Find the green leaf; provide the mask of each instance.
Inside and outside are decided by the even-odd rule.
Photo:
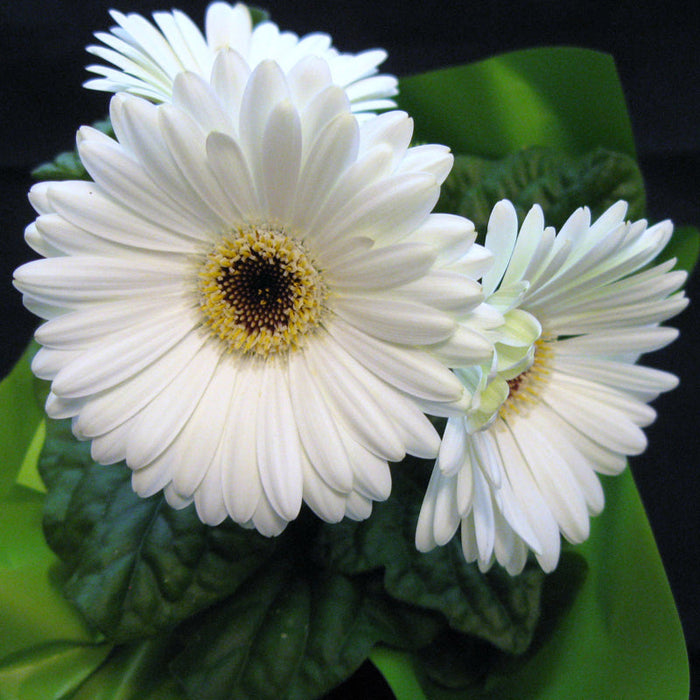
[[[405,649],[427,644],[441,627],[433,617],[396,604],[381,593],[379,579],[375,577],[352,578],[328,572],[319,574],[299,566],[300,562],[283,556],[251,579],[236,595],[184,626],[183,636],[189,641],[171,667],[190,697],[200,700],[221,700],[232,697],[242,700],[308,700],[322,695],[343,681],[362,664],[377,641],[400,644]]]
[[[257,25],[270,19],[270,15],[268,11],[260,7],[251,5],[247,5],[249,11],[251,16],[253,28]]]
[[[14,484],[19,471],[27,472],[35,461],[39,450],[42,430],[43,411],[35,397],[35,380],[31,372],[30,363],[38,348],[37,344],[32,342],[11,372],[0,384],[0,497]]]
[[[685,270],[690,274],[694,269],[697,263],[700,252],[700,232],[695,226],[680,226],[675,228],[673,236],[665,248],[659,256],[659,260],[666,260],[673,257],[677,258],[676,268]]]
[[[72,150],[59,153],[53,160],[39,165],[31,172],[32,177],[38,181],[59,180],[89,180],[91,179],[83,165],[76,149]],[[113,137],[114,135],[109,119],[105,119],[94,122],[92,126],[106,134]]]
[[[594,51],[563,46],[512,52],[473,64],[444,69],[404,78],[400,81],[398,102],[415,120],[415,139],[423,141],[448,144],[456,153],[467,153],[489,158],[497,158],[530,146],[547,146],[572,156],[580,156],[598,147],[635,156],[631,125],[612,56]]]
[[[451,696],[448,700],[519,700],[525,696],[534,700],[561,700],[565,698],[632,698],[636,700],[683,700],[689,696],[689,670],[681,625],[657,549],[631,474],[628,470],[618,477],[605,478],[606,508],[601,515],[592,520],[590,540],[577,547],[577,553],[585,558],[588,568],[587,576],[574,600],[559,609],[560,619],[549,621],[545,617],[540,625],[546,629],[543,638],[536,638],[530,650],[522,656],[507,659],[491,672],[480,688],[473,688]],[[394,652],[387,677],[400,700],[412,700],[415,695],[401,692],[401,685],[391,682],[403,673],[409,678],[416,678],[411,656]],[[573,563],[573,570],[561,572],[562,577],[581,577],[580,567]],[[556,579],[545,599],[557,598]],[[381,670],[384,660],[380,655],[376,660]]]
[[[633,220],[643,217],[645,206],[645,191],[641,173],[634,159],[624,153],[616,153],[599,148],[580,157],[572,158],[549,148],[533,147],[516,152],[498,160],[488,160],[472,156],[457,155],[453,169],[444,184],[436,210],[463,215],[472,220],[478,231],[484,232],[494,204],[504,198],[510,199],[516,207],[520,222],[535,202],[542,206],[547,224],[559,229],[576,208],[587,205],[591,210],[593,217],[597,217],[618,200],[623,199],[630,203],[627,218]]]
[[[47,546],[41,533],[42,494],[22,486],[13,486],[0,501],[0,615],[2,619],[2,633],[0,637],[0,697],[18,700],[50,700],[66,698],[101,664],[111,648],[87,629],[77,612],[62,595],[56,557]],[[25,398],[33,400],[32,393]]]
[[[388,501],[375,505],[371,518],[361,523],[345,521],[323,531],[324,556],[331,565],[347,575],[356,575],[383,569],[385,589],[389,595],[403,602],[442,614],[454,630],[466,634],[472,634],[504,650],[515,653],[523,652],[530,643],[539,614],[539,601],[544,575],[538,567],[529,565],[519,577],[511,577],[497,566],[486,574],[481,573],[476,565],[465,564],[458,538],[428,553],[420,553],[415,549],[414,534],[424,487],[411,476],[412,467],[424,472],[418,481],[431,469],[427,463],[414,460],[413,465],[407,460],[394,469],[392,493]]]
[[[131,490],[129,469],[122,464],[105,467],[95,464],[89,456],[90,444],[77,442],[71,434],[68,421],[50,421],[45,448],[40,461],[40,471],[48,487],[44,523],[47,541],[67,565],[69,574],[65,586],[66,594],[92,623],[112,640],[121,642],[158,633],[228,595],[263,564],[275,550],[276,542],[244,529],[228,521],[215,529],[202,524],[192,507],[177,511],[168,506],[161,495],[142,500]]]
[[[70,700],[184,700],[184,696],[175,679],[169,672],[169,666],[175,655],[181,650],[181,645],[174,635],[162,635],[153,639],[114,647],[109,655],[104,661],[80,686],[75,694],[70,696]]]

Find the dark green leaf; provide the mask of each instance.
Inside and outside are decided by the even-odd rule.
[[[635,155],[633,138],[624,98],[612,56],[594,51],[564,46],[517,51],[472,64],[443,69],[401,79],[398,102],[415,120],[415,138],[422,141],[448,144],[455,152],[497,158],[529,146],[548,146],[572,156],[580,156],[598,147]]]
[[[62,152],[51,161],[38,165],[31,173],[32,177],[38,181],[57,180],[91,180],[82,163],[76,149],[68,151]],[[111,136],[115,136],[108,118],[93,123],[92,126],[97,129]]]
[[[264,9],[257,6],[247,5],[248,9],[251,15],[252,23],[254,27],[261,23],[270,19],[270,15],[268,11]]]
[[[511,577],[497,566],[484,575],[475,565],[465,564],[458,538],[426,554],[420,553],[414,547],[414,532],[424,487],[411,476],[412,465],[406,462],[394,469],[392,494],[387,502],[375,505],[372,517],[363,523],[344,522],[323,531],[323,546],[327,561],[347,575],[355,575],[383,569],[385,589],[389,595],[406,603],[443,614],[454,630],[479,637],[506,651],[517,653],[524,651],[530,643],[539,614],[539,601],[544,575],[537,566],[527,567],[521,576]],[[430,465],[416,461],[424,471],[429,471]]]
[[[48,489],[44,525],[47,541],[68,566],[69,574],[64,591],[90,622],[115,642],[156,634],[228,595],[265,562],[275,549],[276,541],[246,530],[228,521],[215,529],[199,522],[193,507],[177,511],[168,506],[161,495],[143,500],[133,493],[130,484],[130,470],[123,465],[99,466],[90,459],[88,443],[80,443],[73,438],[67,421],[51,421],[40,463],[40,470]]]
[[[395,603],[381,593],[378,577],[361,577],[353,580],[342,575],[301,570],[295,563],[282,557],[248,582],[234,597],[197,617],[183,629],[188,642],[185,651],[175,659],[172,669],[191,697],[200,700],[218,700],[233,697],[242,700],[308,700],[322,695],[343,681],[362,664],[377,641],[396,643],[405,648],[415,648],[431,641],[441,627],[434,617]]]
[[[447,700],[467,697],[464,691],[481,683],[488,675],[494,663],[501,655],[494,647],[477,639],[448,630],[441,635],[430,645],[413,656],[413,663],[418,678],[427,696],[432,700]]]
[[[542,205],[547,225],[560,228],[573,211],[580,206],[588,206],[595,218],[621,198],[629,202],[627,218],[633,220],[643,217],[645,206],[645,195],[642,175],[634,159],[627,155],[599,149],[574,159],[548,148],[533,147],[519,151],[499,160],[488,160],[472,156],[458,155],[451,173],[443,185],[437,210],[462,215],[472,220],[479,231],[484,233],[493,204],[504,198],[511,199],[521,220],[534,203]]]

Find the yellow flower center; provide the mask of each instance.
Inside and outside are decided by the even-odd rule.
[[[199,304],[207,326],[232,350],[266,356],[298,348],[303,343],[303,339],[320,324],[327,293],[321,274],[315,267],[302,243],[286,233],[283,228],[263,224],[241,226],[226,234],[207,256],[199,274]]]
[[[507,381],[509,388],[509,395],[499,409],[500,418],[505,419],[513,414],[520,415],[540,401],[542,390],[547,383],[551,373],[550,367],[554,352],[547,340],[540,338],[535,343],[535,349],[533,363],[529,368],[515,377]]]

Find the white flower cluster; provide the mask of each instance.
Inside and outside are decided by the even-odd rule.
[[[339,54],[325,34],[298,37],[266,21],[254,27],[247,7],[216,2],[207,11],[205,36],[182,12],[154,13],[155,26],[139,15],[111,14],[118,25],[88,50],[116,67],[92,66],[88,87],[114,92],[109,110],[116,139],[84,126],[78,133],[78,151],[92,181],[44,182],[31,189],[30,199],[39,216],[26,230],[26,242],[43,257],[16,270],[15,281],[27,307],[43,319],[33,371],[52,383],[46,410],[54,418],[72,418],[75,436],[92,442],[92,456],[104,465],[124,460],[133,471],[133,489],[144,498],[162,490],[173,508],[194,504],[202,521],[215,526],[227,517],[270,536],[280,533],[306,503],[322,520],[363,519],[392,489],[389,465],[408,454],[437,459],[417,525],[416,544],[422,551],[448,542],[460,526],[464,556],[485,570],[496,560],[512,573],[520,572],[531,549],[547,572],[557,565],[561,534],[573,543],[587,539],[589,516],[603,509],[603,493],[595,472],[614,474],[646,446],[642,428],[655,418],[647,402],[676,384],[674,376],[635,364],[640,354],[667,345],[677,333],[658,325],[684,308],[683,273],[673,271],[673,261],[649,266],[671,237],[671,223],[626,222],[626,204],[618,203],[592,223],[587,209],[576,210],[558,233],[545,225],[541,210],[534,206],[519,228],[515,210],[507,200],[494,206],[484,247],[476,245],[473,223],[459,216],[431,213],[454,160],[444,145],[412,145],[412,120],[393,108],[396,79],[376,72],[386,53]],[[425,414],[448,417],[442,440]]]

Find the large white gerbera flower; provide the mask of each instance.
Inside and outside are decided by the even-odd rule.
[[[557,234],[545,226],[541,209],[536,205],[527,215],[518,234],[517,214],[509,201],[497,203],[489,220],[486,247],[495,254],[495,264],[482,281],[488,305],[502,314],[504,325],[492,335],[497,352],[496,364],[456,371],[465,384],[478,394],[466,415],[448,420],[439,455],[423,503],[416,534],[417,547],[424,552],[451,539],[461,522],[463,556],[485,570],[496,560],[513,574],[521,571],[531,548],[545,572],[556,568],[560,550],[560,533],[573,544],[583,542],[589,535],[589,516],[603,509],[604,495],[596,473],[617,474],[625,467],[627,455],[640,454],[647,444],[642,428],[652,422],[656,413],[645,403],[678,384],[674,375],[634,364],[640,354],[665,346],[676,337],[677,331],[657,325],[683,310],[688,300],[678,290],[687,275],[673,270],[674,260],[646,268],[668,242],[673,228],[669,220],[648,228],[645,221],[625,222],[626,204],[619,201],[591,225],[588,209],[577,210]]]
[[[392,75],[377,75],[377,68],[386,58],[386,52],[378,48],[357,54],[339,53],[331,44],[331,37],[322,33],[313,33],[300,38],[292,32],[281,32],[275,23],[263,21],[254,28],[249,10],[243,3],[214,2],[207,9],[205,20],[205,36],[187,15],[178,10],[152,13],[157,27],[138,14],[125,15],[114,10],[109,13],[118,25],[107,32],[99,32],[95,35],[105,46],[94,45],[87,48],[89,52],[115,66],[90,65],[87,69],[101,77],[88,80],[84,87],[111,92],[123,91],[145,97],[156,102],[171,101],[174,79],[181,71],[193,71],[209,81],[217,52],[231,48],[239,53],[251,70],[264,60],[274,59],[286,73],[304,56],[318,56],[328,62],[333,82],[346,90],[354,112],[361,113],[395,107],[391,97],[397,93],[397,79]]]
[[[132,95],[113,96],[110,115],[118,141],[86,126],[77,134],[81,159],[95,182],[42,183],[32,188],[31,201],[40,216],[26,231],[27,240],[44,258],[16,270],[16,284],[30,309],[48,321],[36,332],[41,345],[32,369],[53,383],[46,407],[52,417],[72,417],[75,435],[92,441],[93,458],[106,464],[125,459],[133,471],[133,488],[144,497],[162,490],[175,508],[194,501],[202,521],[215,525],[228,515],[267,534],[278,534],[298,513],[303,499],[325,521],[368,517],[372,500],[387,498],[390,488],[389,460],[438,454],[439,438],[420,408],[440,414],[463,406],[469,395],[444,362],[481,362],[493,352],[489,341],[458,324],[453,309],[468,312],[483,299],[476,279],[490,256],[474,242],[473,224],[460,217],[430,214],[453,159],[445,146],[409,147],[413,124],[404,112],[390,112],[360,125],[322,58],[304,58],[287,76],[276,62],[263,61],[252,73],[233,50],[218,55],[211,85],[194,73],[183,73],[175,79],[172,104],[155,105]]]

